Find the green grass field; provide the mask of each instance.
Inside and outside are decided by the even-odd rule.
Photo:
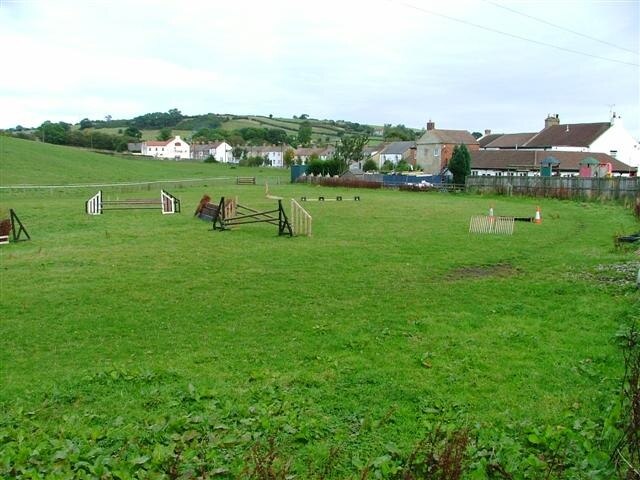
[[[201,196],[239,196],[239,202],[259,209],[274,208],[261,186],[236,186],[231,181],[173,191],[182,200],[183,214],[162,216],[159,211],[112,211],[96,217],[84,214],[85,191],[0,193],[0,209],[15,208],[33,240],[0,247],[2,318],[0,325],[0,478],[201,478],[401,478],[411,462],[411,452],[421,440],[467,428],[474,440],[467,453],[465,478],[501,478],[490,465],[498,465],[513,478],[612,478],[607,449],[614,439],[617,397],[623,372],[622,356],[612,338],[621,325],[640,313],[633,274],[619,267],[639,264],[635,251],[613,249],[612,235],[639,228],[630,211],[618,206],[552,200],[276,185],[270,191],[287,198],[361,195],[362,202],[306,202],[314,221],[312,237],[277,237],[277,227],[258,223],[219,233],[191,215]],[[3,138],[1,154],[2,184],[61,182],[68,171],[68,183],[92,179],[106,182],[130,178],[173,178],[180,169],[206,169],[210,165],[139,161],[102,156]],[[492,203],[497,214],[526,216],[542,206],[543,224],[518,223],[513,236],[470,235],[469,216],[486,213]],[[122,193],[106,188],[105,198],[148,198],[149,191]]]

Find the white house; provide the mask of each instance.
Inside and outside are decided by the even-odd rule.
[[[389,162],[395,166],[403,159],[409,162],[410,164],[415,165],[416,141],[397,141],[399,142],[394,142],[385,147],[380,153],[379,158],[379,163],[378,167],[382,168],[385,162]]]
[[[141,154],[146,156],[150,156],[158,158],[165,158],[179,160],[190,158],[190,145],[178,136],[173,137],[175,138],[165,141],[147,141],[142,143]]]
[[[284,167],[284,153],[288,147],[281,145],[276,145],[274,146],[253,146],[248,148],[247,156],[257,156],[265,158],[265,164],[275,167]]]
[[[545,120],[545,128],[538,133],[492,134],[488,130],[486,135],[479,140],[482,150],[499,150],[510,149],[600,153],[606,154],[632,167],[640,167],[640,143],[625,129],[621,118],[614,113],[609,122],[570,124],[560,124],[559,115],[549,115]]]
[[[234,147],[223,141],[207,144],[200,144],[194,145],[192,158],[199,160],[204,160],[212,156],[217,161],[221,163],[236,163],[239,161],[235,159],[234,160],[232,152]]]

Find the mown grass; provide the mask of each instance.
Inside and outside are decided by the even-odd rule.
[[[274,225],[250,225],[228,232],[216,232],[190,214],[202,194],[234,196],[253,208],[272,208],[275,202],[264,198],[263,187],[226,185],[180,189],[184,214],[168,216],[146,211],[108,212],[98,218],[84,215],[82,193],[53,196],[1,194],[0,206],[16,208],[33,241],[2,247],[2,296],[0,474],[20,476],[30,471],[92,476],[150,477],[153,471],[169,478],[205,476],[255,476],[253,451],[267,448],[269,438],[275,439],[280,470],[304,478],[355,478],[366,472],[384,478],[395,478],[414,445],[437,426],[472,428],[479,440],[467,466],[479,478],[489,478],[489,464],[499,464],[515,478],[573,478],[590,470],[592,479],[611,476],[606,450],[597,442],[612,435],[606,429],[623,373],[621,357],[611,339],[621,323],[639,311],[632,279],[621,278],[606,266],[637,261],[633,252],[613,249],[612,235],[638,227],[630,212],[617,206],[542,200],[543,224],[517,224],[513,237],[468,235],[469,216],[486,212],[491,203],[498,214],[533,215],[533,200],[389,191],[354,191],[283,185],[271,189],[283,197],[361,195],[362,202],[305,203],[314,218],[313,238],[278,238]],[[551,452],[567,449],[564,471],[551,469]]]

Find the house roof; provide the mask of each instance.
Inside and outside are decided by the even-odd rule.
[[[595,158],[600,164],[611,163],[613,172],[620,173],[635,172],[637,168],[626,164],[604,153],[560,151],[556,151],[522,150],[479,150],[470,152],[472,169],[504,170],[525,169],[539,169],[543,161],[551,155],[559,161],[559,169],[563,171],[580,171],[580,162],[589,157]]]
[[[499,134],[489,142],[480,142],[482,148],[516,148],[521,147],[524,145],[535,136],[536,136],[537,132],[526,132],[524,133]]]
[[[481,148],[495,140],[505,134],[489,134],[479,138],[478,142]]]
[[[147,146],[166,146],[175,139],[173,139],[174,138],[164,141],[150,141],[142,142]]]
[[[319,156],[325,153],[326,148],[314,147],[303,147],[295,149],[295,155],[297,156],[304,157],[308,157],[314,154],[318,155]]]
[[[531,139],[523,146],[529,148],[541,148],[553,146],[561,146],[588,147],[607,130],[612,126],[609,122],[602,122],[598,123],[564,124],[549,126],[541,131]]]
[[[478,145],[478,141],[466,130],[453,130],[434,129],[430,130],[427,130],[418,142],[419,143],[428,143],[453,144]]]
[[[397,154],[401,155],[411,148],[415,148],[416,144],[415,141],[401,141],[397,142],[394,142],[385,147],[381,154]]]
[[[283,152],[289,148],[291,148],[287,145],[283,144],[284,145],[251,146],[247,147],[250,154],[265,154],[271,152],[276,152],[278,153]]]

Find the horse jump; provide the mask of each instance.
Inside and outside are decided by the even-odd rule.
[[[120,210],[143,209],[161,209],[162,214],[167,214],[180,213],[180,200],[164,190],[161,190],[159,199],[139,199],[117,200],[103,200],[102,195],[102,189],[97,194],[92,197],[86,202],[85,207],[86,213],[90,215],[100,215],[106,210]]]
[[[263,211],[258,211],[234,202],[234,210],[232,216],[226,216],[229,212],[226,206],[225,198],[222,197],[214,213],[213,220],[213,230],[229,230],[232,226],[254,223],[268,223],[278,226],[278,235],[286,235],[293,236],[293,230],[284,210],[282,206],[282,201],[278,199],[278,208],[273,210]]]
[[[10,209],[10,217],[0,221],[0,244],[7,244],[11,241],[16,242],[21,240],[21,234],[24,232],[26,239],[23,240],[30,240],[30,237],[26,229],[13,209]]]

